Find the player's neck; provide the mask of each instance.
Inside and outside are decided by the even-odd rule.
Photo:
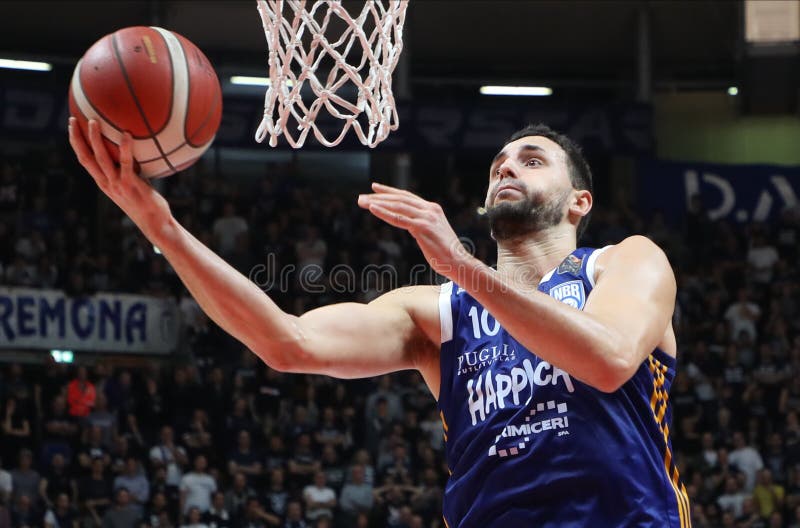
[[[556,227],[529,235],[523,238],[499,241],[497,266],[498,272],[507,275],[515,281],[519,280],[536,285],[545,274],[559,265],[576,247],[575,229],[570,226],[556,226]]]

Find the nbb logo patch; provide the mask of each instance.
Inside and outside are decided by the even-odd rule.
[[[549,295],[555,299],[578,309],[582,309],[585,303],[586,297],[583,281],[579,280],[573,280],[557,285],[549,290]]]

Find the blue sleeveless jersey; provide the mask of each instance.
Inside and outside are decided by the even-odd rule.
[[[499,527],[507,528],[580,527],[598,528],[625,527],[690,528],[689,500],[673,461],[669,431],[671,416],[668,392],[675,373],[675,358],[656,348],[628,382],[610,395],[583,383],[545,361],[511,337],[475,299],[452,282],[443,285],[439,305],[442,329],[440,394],[438,404],[445,432],[446,456],[450,475],[444,494],[443,517],[448,528]],[[601,250],[577,248],[554,270],[543,277],[538,290],[581,310],[594,285],[594,263]]]

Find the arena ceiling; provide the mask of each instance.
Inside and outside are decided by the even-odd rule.
[[[411,0],[405,34],[412,83],[427,85],[492,81],[542,83],[589,88],[634,84],[636,75],[639,10],[649,11],[653,77],[656,88],[669,89],[723,85],[736,77],[741,3],[715,0],[663,1],[562,0],[556,1],[488,0]],[[72,2],[26,0],[0,2],[0,52],[5,56],[41,57],[72,63],[99,37],[121,27],[150,23],[180,32],[202,48],[218,68],[260,70],[264,61],[266,45],[255,0],[241,1],[226,0],[76,1]]]

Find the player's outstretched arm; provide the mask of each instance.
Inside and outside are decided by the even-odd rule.
[[[628,380],[654,348],[662,344],[674,354],[674,335],[669,331],[676,295],[676,283],[671,267],[664,253],[649,239],[639,236],[630,237],[599,256],[596,263],[596,284],[582,312],[535,290],[535,284],[522,284],[498,273],[464,251],[438,204],[428,202],[410,192],[374,183],[375,194],[359,196],[359,205],[393,226],[409,230],[433,269],[465,288],[519,342],[545,360],[601,391],[613,392]]]
[[[270,366],[282,371],[316,373],[342,377],[364,377],[398,370],[418,368],[423,372],[433,364],[428,353],[439,340],[438,291],[436,287],[419,286],[396,290],[368,304],[344,303],[317,309],[298,317],[283,312],[264,292],[199,241],[175,220],[165,199],[134,172],[130,136],[126,133],[120,148],[120,168],[116,167],[103,143],[98,124],[90,120],[88,144],[74,120],[70,120],[69,131],[71,144],[80,162],[95,180],[100,189],[130,217],[154,245],[158,247],[201,307],[217,324],[248,347]]]

